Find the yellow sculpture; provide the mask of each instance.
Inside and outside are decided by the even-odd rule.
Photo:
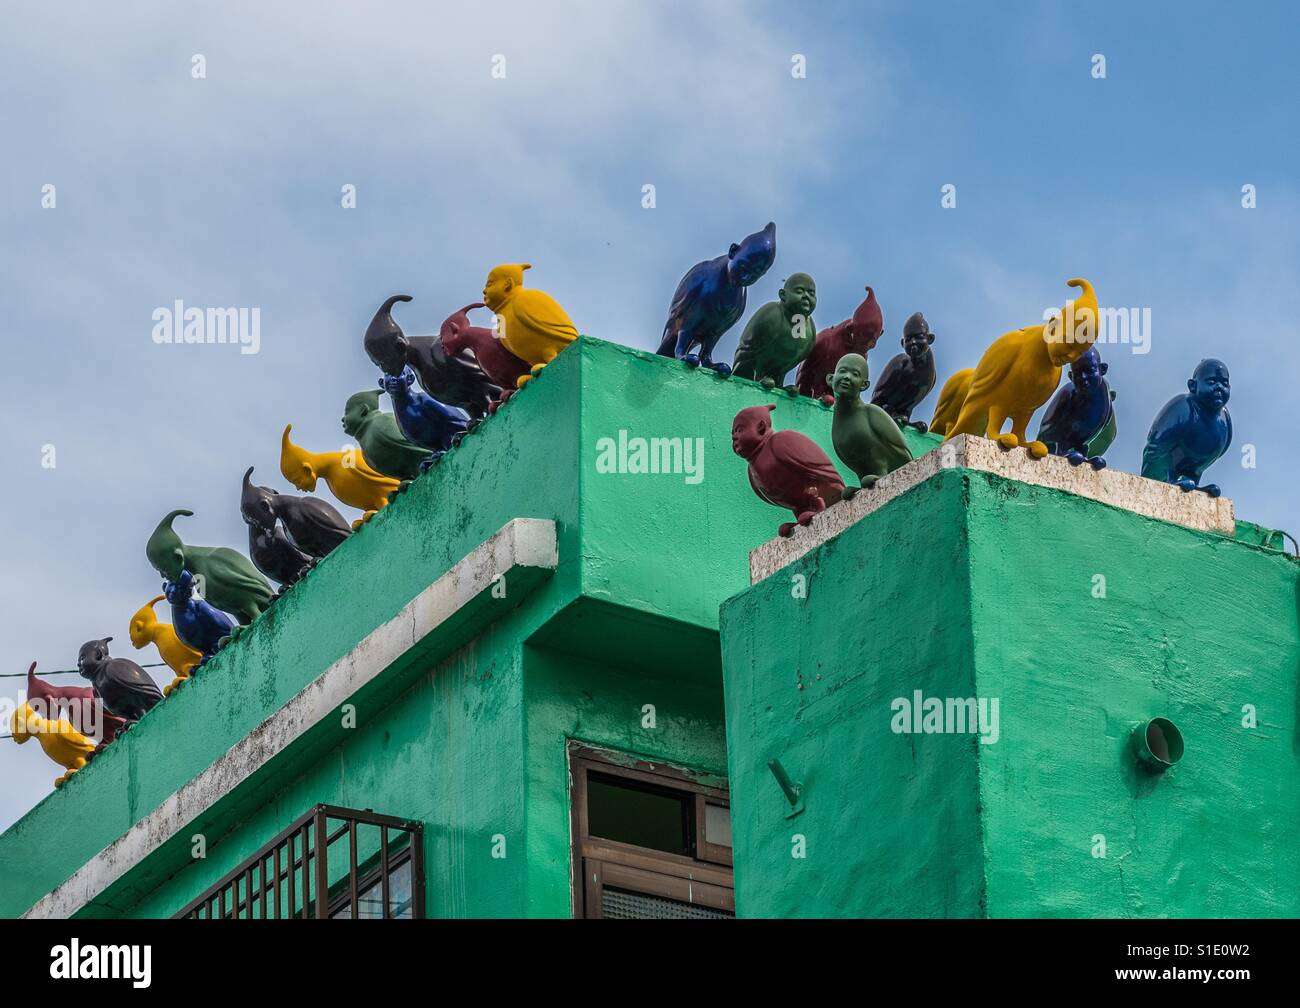
[[[371,469],[360,448],[334,452],[315,453],[290,442],[291,423],[283,430],[280,465],[282,474],[298,489],[307,492],[315,490],[318,479],[324,479],[335,497],[344,504],[361,510],[366,513],[352,524],[355,529],[388,504],[388,494],[397,489],[400,483]]]
[[[966,368],[954,373],[943,385],[934,416],[929,426],[930,432],[945,435],[957,419],[970,388],[971,380],[975,372],[975,368]]]
[[[137,649],[143,649],[151,643],[155,644],[163,660],[175,673],[174,681],[162,689],[166,697],[175,687],[188,678],[202,657],[200,652],[191,648],[179,639],[172,624],[158,621],[153,606],[166,598],[162,594],[152,599],[138,610],[132,617],[129,628],[129,634],[132,645]]]
[[[59,787],[84,766],[97,745],[78,731],[70,722],[63,718],[53,721],[40,716],[28,703],[24,702],[16,708],[11,719],[11,733],[17,744],[23,744],[30,738],[35,737],[48,757],[65,768],[66,772],[55,780],[54,787]]]
[[[483,302],[500,317],[500,338],[504,348],[531,366],[531,373],[516,379],[519,389],[579,336],[576,327],[562,307],[548,294],[540,290],[523,287],[523,271],[531,268],[531,264],[500,264],[490,271],[483,292]]]
[[[985,352],[971,376],[969,387],[955,421],[945,428],[945,441],[963,433],[981,435],[997,441],[1005,450],[1024,445],[1033,457],[1042,458],[1049,452],[1044,442],[1027,440],[1026,428],[1035,410],[1047,402],[1059,386],[1062,367],[1079,359],[1096,341],[1099,316],[1095,291],[1087,280],[1076,278],[1067,283],[1083,292],[1047,322],[1009,332],[998,338]],[[1007,418],[1013,423],[1011,433],[1001,433]],[[944,395],[958,378],[956,374],[945,384]],[[938,420],[944,420],[942,397]]]

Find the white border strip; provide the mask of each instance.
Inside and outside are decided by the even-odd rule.
[[[835,504],[814,518],[808,527],[797,527],[791,537],[773,539],[750,552],[750,584],[755,584],[792,563],[874,511],[945,469],[960,468],[986,472],[1019,482],[1064,491],[1151,518],[1197,530],[1217,532],[1230,536],[1235,533],[1234,503],[1226,497],[1214,498],[1197,491],[1185,492],[1175,486],[1109,468],[1097,472],[1085,464],[1076,467],[1057,455],[1034,460],[1024,449],[1004,450],[993,441],[971,435],[959,435],[882,478],[871,490],[862,490],[849,501]]]
[[[516,518],[413,598],[396,616],[373,631],[236,744],[227,753],[179,789],[25,913],[24,918],[68,918],[96,898],[217,801],[224,798],[406,653],[409,649],[492,586],[495,580],[517,566],[553,570],[559,565],[555,523],[546,519]]]

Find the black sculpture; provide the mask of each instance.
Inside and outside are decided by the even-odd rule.
[[[251,522],[247,522],[249,529],[249,555],[256,567],[266,576],[284,587],[294,584],[306,574],[313,562],[313,558],[301,552],[291,543],[282,527],[277,525],[269,531]]]
[[[904,352],[893,357],[885,366],[870,402],[886,411],[899,426],[911,426],[923,433],[928,429],[925,421],[911,421],[911,413],[934,387],[937,378],[934,358],[931,348],[935,338],[921,312],[916,312],[905,321],[901,342]]]
[[[1088,462],[1095,471],[1106,468],[1103,454],[1116,438],[1117,426],[1113,402],[1117,393],[1110,389],[1105,377],[1108,367],[1094,345],[1070,366],[1068,373],[1069,383],[1060,388],[1049,403],[1041,421],[1037,439],[1048,446],[1049,453],[1066,458],[1074,466]]]
[[[78,657],[78,670],[81,676],[90,681],[94,690],[110,713],[131,723],[135,722],[163,698],[162,692],[152,678],[136,663],[126,658],[110,658],[108,644],[113,637],[88,641],[81,646]]]
[[[389,376],[400,376],[406,366],[410,366],[424,389],[436,400],[464,409],[472,419],[483,418],[502,390],[491,382],[468,349],[454,355],[445,351],[441,336],[406,336],[390,312],[394,304],[413,300],[410,295],[399,294],[388,298],[376,312],[365,333],[364,348],[371,361]]]
[[[290,544],[308,557],[322,558],[352,534],[352,528],[336,509],[322,499],[310,495],[296,496],[281,494],[270,488],[251,484],[251,466],[244,475],[241,497],[241,513],[246,522],[266,532],[274,533],[277,519],[282,522]]]

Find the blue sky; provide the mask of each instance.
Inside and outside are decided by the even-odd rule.
[[[71,668],[83,640],[113,634],[116,653],[130,655],[126,620],[159,586],[142,548],[157,518],[176,506],[194,509],[183,530],[189,542],[247,546],[236,498],[245,467],[278,486],[278,431],[290,421],[300,444],[337,450],[343,401],[375,380],[359,339],[374,307],[394,291],[416,296],[398,315],[409,332],[430,332],[448,312],[475,299],[492,264],[531,261],[529,283],[554,293],[585,333],[649,349],[657,345],[670,295],[683,271],[772,219],[778,223],[778,262],[749,295],[752,311],[798,269],[817,279],[819,326],[846,318],[871,283],[882,304],[887,332],[872,360],[877,375],[913,310],[930,319],[942,381],[1004,331],[1038,321],[1078,274],[1094,282],[1102,305],[1152,309],[1151,352],[1105,347],[1121,425],[1111,464],[1135,472],[1149,421],[1204,356],[1221,356],[1232,370],[1236,444],[1211,472],[1245,518],[1300,533],[1294,460],[1300,212],[1295,6],[1167,3],[625,3],[612,4],[246,3],[29,5],[9,11],[0,44],[4,157],[0,159],[0,297],[9,365],[0,372],[9,449],[4,491],[15,527],[5,547],[0,672]],[[180,298],[190,305],[260,307],[263,348],[253,356],[223,346],[155,346],[151,312]],[[57,770],[36,748],[0,740],[0,827],[47,794]],[[357,209],[340,208],[342,185],[356,185]],[[956,185],[957,208],[940,208],[942,185]],[[1257,208],[1241,208],[1242,185],[1257,186]],[[1241,467],[1239,448],[1255,444],[1257,468]],[[57,208],[41,208],[43,185],[57,186]],[[206,57],[206,80],[191,77],[192,55]],[[16,699],[23,680],[1,679],[0,693]],[[645,183],[656,185],[656,208],[640,206]],[[40,465],[45,444],[56,446],[57,468]],[[1091,76],[1096,53],[1106,56],[1106,79]],[[791,76],[794,55],[806,57],[806,79]],[[493,56],[505,56],[505,79],[492,78]],[[740,325],[720,345],[729,360]]]

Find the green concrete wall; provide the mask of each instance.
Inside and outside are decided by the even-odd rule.
[[[426,911],[429,917],[509,917],[523,914],[524,859],[513,849],[523,835],[524,788],[495,786],[496,781],[522,781],[522,671],[514,656],[512,627],[502,626],[440,663],[379,713],[361,716],[350,740],[313,764],[309,771],[271,793],[261,807],[210,848],[208,857],[184,869],[126,912],[137,917],[169,917],[243,861],[295,819],[320,802],[374,811],[423,822],[426,879]],[[505,835],[507,858],[492,858],[492,836]]]
[[[776,535],[777,527],[792,515],[757,498],[748,482],[746,462],[731,451],[732,418],[743,408],[762,403],[776,403],[773,422],[778,429],[794,429],[816,440],[832,460],[836,460],[830,439],[830,410],[819,403],[738,379],[720,379],[706,369],[690,370],[675,361],[613,344],[587,341],[582,404],[583,593],[590,598],[616,600],[636,608],[716,630],[720,601],[748,586],[748,552]],[[703,438],[704,478],[697,484],[687,484],[681,475],[597,472],[597,443],[602,437],[617,438],[621,429],[631,438]],[[928,450],[938,439],[908,430],[905,436],[916,455]],[[621,356],[618,368],[611,367],[610,354]]]
[[[714,660],[710,676],[694,675],[702,669],[668,664],[649,674],[606,661],[595,661],[570,653],[530,649],[525,661],[528,759],[528,911],[530,916],[570,917],[572,897],[567,741],[573,740],[654,761],[665,761],[694,772],[707,782],[726,777],[726,757],[720,670]],[[643,728],[643,706],[654,705],[655,728]]]
[[[723,606],[722,635],[738,914],[749,917],[889,916],[978,916],[982,909],[982,882],[976,745],[966,736],[898,736],[890,732],[890,700],[923,685],[927,694],[967,696],[973,687],[962,472],[945,471]],[[787,820],[790,807],[767,765],[774,757],[805,790],[805,811]]]
[[[999,916],[1300,916],[1300,777],[1297,708],[1300,661],[1300,565],[1274,551],[1140,517],[1070,496],[973,473],[970,480],[970,577],[977,676],[981,694],[1001,697],[1002,742],[980,748],[989,913]],[[1170,718],[1183,733],[1187,753],[1180,764],[1158,778],[1136,770],[1128,749],[1131,726],[1156,715]],[[1246,704],[1255,709],[1258,727],[1243,727]],[[1105,838],[1106,857],[1092,857],[1095,837]],[[1094,597],[1095,576],[1104,576],[1105,598]]]
[[[1300,857],[1293,839],[1300,808],[1297,676],[1300,671],[1300,566],[1273,549],[1140,517],[1093,501],[960,469],[941,473],[723,606],[722,633],[739,911],[747,916],[1294,916],[1300,913]],[[918,689],[926,696],[999,698],[1000,740],[981,745],[973,735],[894,734],[890,701]],[[1133,763],[1129,735],[1134,725],[1155,715],[1171,718],[1187,741],[1184,761],[1160,777],[1140,772]],[[806,811],[792,821],[765,761],[775,756],[807,787]],[[794,573],[808,577],[808,601],[790,598]],[[795,832],[806,837],[806,858],[790,857]],[[1242,727],[1251,704],[1258,727]]]

